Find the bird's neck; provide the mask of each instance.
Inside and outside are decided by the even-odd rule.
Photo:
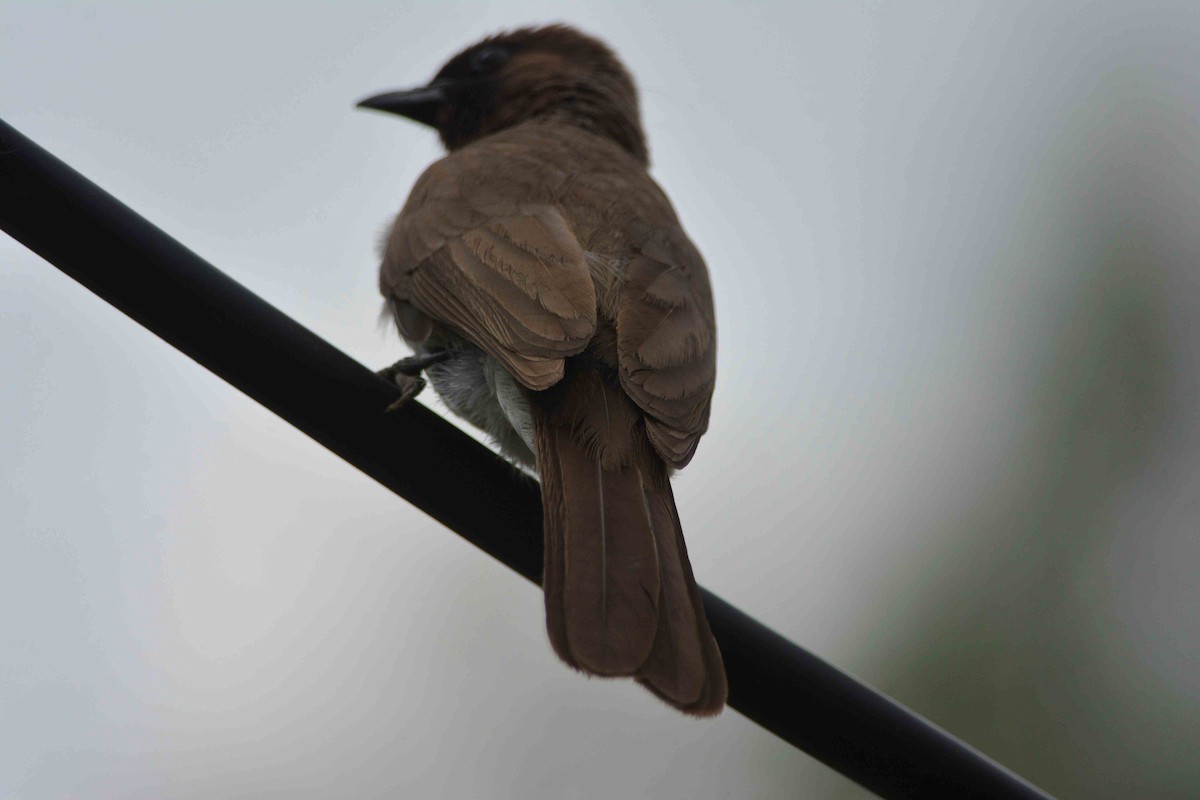
[[[648,165],[648,151],[644,134],[637,119],[635,109],[634,114],[615,114],[605,109],[595,107],[583,98],[559,104],[539,115],[539,119],[550,123],[571,125],[614,142],[644,165]]]

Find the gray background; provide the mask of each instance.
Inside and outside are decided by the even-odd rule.
[[[583,4],[579,2],[77,3],[7,0],[0,7],[0,115],[218,266],[363,363],[379,367],[405,352],[377,323],[374,241],[439,146],[427,129],[351,108],[365,94],[425,81],[448,56],[485,33],[527,22],[567,20],[610,41],[639,80],[655,172],[711,266],[721,335],[713,427],[675,488],[699,580],[790,638],[881,688],[1062,797],[1191,797],[1199,790],[1200,550],[1200,279],[1200,11],[1194,4],[974,3]],[[559,665],[545,640],[539,593],[143,330],[6,237],[0,240],[0,796],[19,798],[398,797],[860,797],[862,792],[732,712],[707,723],[682,718],[633,685],[586,680]]]

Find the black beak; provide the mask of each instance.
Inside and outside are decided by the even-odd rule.
[[[378,110],[403,116],[434,128],[438,127],[439,112],[447,99],[443,88],[435,83],[428,86],[409,90],[388,92],[366,98],[356,103],[357,107]]]

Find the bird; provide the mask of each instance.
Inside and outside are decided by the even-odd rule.
[[[451,57],[426,86],[371,95],[357,106],[403,116],[436,130],[447,153],[420,176],[383,240],[379,282],[385,312],[414,354],[382,372],[401,387],[400,405],[417,394],[428,380],[450,410],[486,433],[505,456],[540,479],[544,524],[543,582],[549,643],[566,664],[592,676],[633,678],[670,705],[691,716],[713,716],[723,709],[728,693],[725,669],[690,565],[670,481],[670,473],[688,464],[708,427],[716,372],[716,324],[708,269],[665,194],[648,172],[649,158],[634,80],[608,44],[573,27],[558,24],[514,29],[487,37]]]

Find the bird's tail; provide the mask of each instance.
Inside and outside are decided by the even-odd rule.
[[[723,662],[707,621],[688,558],[665,464],[652,451],[639,411],[622,391],[596,373],[583,372],[566,381],[568,396],[532,404],[537,461],[542,483],[545,538],[544,584],[549,636],[557,655],[573,667],[600,676],[632,676],[665,701],[684,712],[704,716],[721,711],[727,694]]]

